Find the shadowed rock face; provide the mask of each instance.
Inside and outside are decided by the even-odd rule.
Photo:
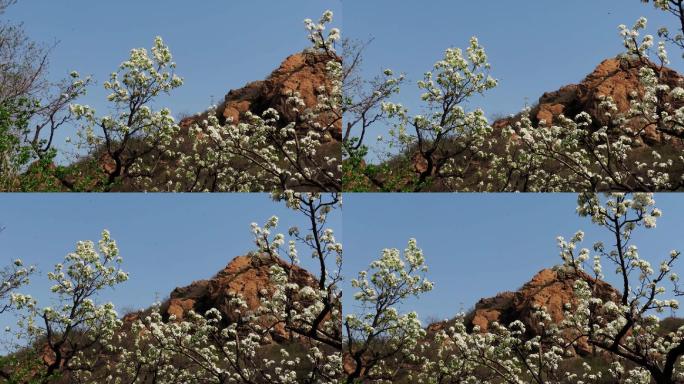
[[[472,331],[476,325],[481,332],[486,332],[494,321],[506,326],[517,319],[525,325],[528,336],[533,337],[541,332],[538,322],[534,317],[537,308],[544,307],[554,323],[560,324],[564,318],[565,304],[575,304],[574,283],[578,278],[582,278],[595,287],[598,296],[604,300],[618,301],[621,296],[619,292],[609,284],[601,280],[596,280],[584,272],[578,274],[564,272],[558,269],[544,269],[536,274],[533,278],[516,291],[500,293],[493,297],[480,299],[472,311],[466,315],[465,320],[466,327]],[[428,328],[428,332],[436,332],[449,326],[450,321],[431,324]],[[592,350],[588,344],[581,342],[575,347],[578,353],[583,354],[588,353]]]
[[[594,121],[592,129],[597,129],[603,126],[611,126],[611,121],[599,110],[600,96],[612,97],[620,113],[626,113],[630,108],[631,92],[643,93],[643,88],[640,83],[639,70],[644,67],[650,67],[660,73],[661,81],[673,88],[679,86],[684,86],[684,77],[675,71],[668,68],[660,68],[646,59],[640,59],[620,57],[603,60],[584,80],[577,84],[566,85],[558,90],[543,94],[530,112],[530,117],[535,124],[542,120],[551,125],[561,114],[567,117],[572,118],[583,111],[588,113]],[[649,126],[640,134],[643,145],[655,145],[663,143],[666,139],[662,133],[656,131],[655,126]],[[494,127],[506,127],[515,121],[517,117],[498,120],[494,123]]]

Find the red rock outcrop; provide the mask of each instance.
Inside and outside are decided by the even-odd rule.
[[[281,259],[275,259],[265,256],[241,256],[235,258],[222,270],[209,280],[198,280],[187,286],[174,289],[171,293],[169,299],[162,303],[160,310],[165,319],[169,319],[172,315],[177,319],[182,319],[191,310],[204,315],[211,308],[217,308],[221,313],[226,324],[240,322],[242,315],[231,301],[237,294],[246,302],[249,311],[260,307],[263,298],[270,298],[274,291],[274,287],[270,279],[270,268],[274,265],[278,265],[286,270],[291,269],[291,281],[301,286],[307,286],[316,287],[317,279],[307,271],[297,266],[291,266]],[[277,327],[271,334],[274,341],[281,341],[286,340],[290,337],[282,327]]]
[[[492,298],[481,299],[466,319],[469,326],[479,326],[481,330],[486,331],[490,323],[494,321],[506,324],[516,320],[522,321],[530,332],[534,334],[539,332],[538,322],[532,319],[536,308],[545,307],[553,322],[560,323],[564,317],[565,304],[575,304],[574,293],[574,284],[577,279],[575,274],[564,273],[557,269],[544,269],[538,273],[518,290],[514,292],[503,292]],[[581,277],[595,285],[599,296],[605,300],[619,300],[620,294],[609,284],[600,280],[595,280],[585,273],[580,272]]]
[[[249,83],[242,88],[229,91],[224,100],[217,108],[216,112],[222,124],[229,118],[238,123],[247,111],[259,115],[268,108],[272,108],[278,111],[283,125],[293,122],[298,122],[299,117],[286,102],[293,92],[298,92],[307,108],[314,108],[318,102],[318,98],[322,93],[322,88],[330,90],[331,80],[325,65],[331,60],[327,54],[301,52],[290,56],[284,60],[276,70],[272,72],[267,79]],[[326,127],[323,140],[327,142],[341,140],[341,119],[330,115],[324,115],[319,122],[322,127]],[[190,117],[181,121],[180,126],[188,126],[200,119],[204,114]],[[302,126],[303,130],[311,127]]]
[[[533,278],[516,291],[500,293],[493,297],[480,299],[472,311],[466,315],[465,320],[466,327],[471,331],[476,325],[481,332],[487,332],[490,325],[495,321],[506,326],[517,319],[524,324],[528,334],[531,337],[539,334],[541,330],[534,314],[538,308],[544,307],[554,323],[558,324],[562,322],[564,318],[565,305],[575,303],[574,284],[578,277],[576,273],[566,273],[559,269],[544,269],[536,274]],[[596,280],[584,272],[579,272],[579,277],[595,285],[598,296],[605,300],[618,301],[621,296],[619,292],[609,284],[601,280]],[[438,331],[449,325],[450,321],[431,324],[428,328],[429,333]],[[590,352],[590,347],[581,341],[575,348],[578,353],[585,354]]]
[[[541,96],[537,104],[530,110],[530,115],[534,123],[538,123],[543,120],[550,124],[554,122],[561,114],[572,119],[581,112],[587,112],[594,121],[594,129],[611,125],[611,121],[599,108],[600,98],[604,96],[612,98],[621,114],[628,111],[630,107],[631,94],[635,91],[639,93],[643,92],[639,74],[640,69],[646,66],[652,68],[658,72],[663,82],[671,87],[684,86],[684,77],[675,71],[668,68],[660,68],[652,62],[645,59],[640,59],[624,57],[617,57],[602,61],[584,80],[579,83],[565,86],[556,91],[546,93]],[[650,145],[661,144],[664,140],[664,136],[653,127],[647,127],[640,135],[643,144]],[[498,120],[494,123],[494,127],[505,127],[515,121],[517,117]]]

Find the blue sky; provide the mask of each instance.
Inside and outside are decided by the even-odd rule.
[[[572,194],[346,194],[344,210],[345,260],[343,269],[349,281],[360,270],[366,269],[370,262],[378,258],[383,248],[405,249],[408,239],[415,238],[424,252],[429,269],[428,278],[435,283],[434,290],[418,299],[409,300],[403,309],[417,311],[423,320],[449,318],[472,307],[480,298],[493,296],[499,292],[517,289],[543,268],[548,268],[561,263],[555,237],[562,236],[569,240],[579,229],[586,231],[584,246],[589,248],[597,240],[605,241],[605,245],[614,244],[590,220],[575,215],[576,195]],[[657,204],[664,212],[655,229],[636,231],[633,244],[639,247],[640,255],[656,266],[669,255],[672,249],[684,250],[684,237],[682,231],[684,220],[684,197],[680,194],[658,194],[655,198]],[[345,284],[344,311],[354,311],[353,290]],[[684,263],[680,262],[674,271],[684,276]],[[613,268],[604,263],[604,273],[610,278]]]
[[[254,249],[250,227],[251,222],[262,224],[274,214],[280,218],[280,231],[286,234],[290,226],[299,225],[301,229],[309,228],[302,216],[279,203],[272,202],[268,194],[6,194],[0,197],[0,225],[6,228],[0,235],[0,265],[6,265],[10,260],[21,258],[28,264],[35,264],[41,272],[23,292],[33,295],[45,305],[51,285],[46,276],[55,263],[61,262],[66,254],[73,251],[77,240],[91,240],[98,242],[102,229],[108,229],[118,244],[124,261],[123,268],[130,273],[130,279],[115,289],[103,292],[102,301],[112,301],[118,309],[147,307],[158,299],[164,299],[175,287],[188,285],[194,280],[210,278],[234,258]],[[329,218],[331,226],[341,242],[341,214],[333,213]],[[300,248],[302,265],[316,271],[307,251]],[[0,329],[15,323],[13,318],[5,314],[0,319]]]
[[[121,62],[127,59],[130,48],[151,47],[155,36],[162,36],[169,46],[177,64],[177,74],[185,79],[185,84],[168,96],[162,96],[158,103],[171,109],[175,116],[203,111],[213,102],[219,103],[229,90],[241,87],[249,82],[263,79],[288,56],[308,46],[303,20],[307,18],[318,19],[327,8],[335,12],[335,25],[340,26],[343,19],[340,0],[298,0],[293,2],[262,0],[238,1],[207,0],[190,2],[181,0],[149,1],[128,0],[106,1],[76,0],[65,1],[43,0],[20,0],[2,16],[14,22],[22,22],[28,34],[33,40],[49,45],[57,43],[50,55],[50,77],[55,80],[63,78],[73,69],[84,75],[92,75],[98,82],[80,102],[94,107],[101,113],[105,113],[107,91],[103,91],[102,84]],[[58,137],[57,143],[63,143],[66,136],[73,135],[74,129],[64,129]]]
[[[674,19],[668,14],[654,10],[651,4],[645,5],[638,0],[585,0],[459,1],[446,0],[412,1],[380,0],[369,1],[347,0],[344,4],[344,35],[365,41],[372,38],[372,42],[366,51],[363,72],[369,76],[380,74],[383,69],[390,68],[397,73],[405,72],[408,81],[394,101],[404,103],[414,115],[420,113],[419,93],[415,85],[449,47],[466,47],[471,36],[477,36],[487,52],[492,66],[491,75],[499,80],[499,86],[488,92],[484,98],[474,98],[469,107],[482,107],[488,117],[517,113],[527,104],[533,104],[545,92],[554,91],[564,85],[579,82],[602,61],[623,52],[622,40],[618,33],[618,25],[623,24],[630,26],[642,15],[649,19],[649,33],[654,34],[661,25],[672,26]],[[670,48],[672,66],[680,70],[684,68],[679,51]],[[369,134],[370,139],[386,133],[385,128],[376,124],[375,131]]]

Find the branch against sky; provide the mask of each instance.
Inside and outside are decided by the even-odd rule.
[[[389,383],[394,382],[443,383],[536,383],[560,384],[601,383],[608,379],[615,383],[678,383],[684,374],[681,363],[684,327],[667,333],[660,328],[661,314],[679,307],[678,301],[670,297],[679,294],[678,277],[673,271],[681,253],[675,250],[662,257],[657,268],[648,260],[640,256],[633,239],[633,233],[655,228],[657,219],[663,215],[651,194],[614,194],[603,196],[581,193],[577,200],[577,214],[590,219],[597,230],[591,232],[594,237],[604,232],[614,245],[596,242],[591,249],[579,248],[586,235],[580,230],[568,240],[559,236],[560,259],[556,271],[574,280],[575,299],[564,306],[563,319],[554,321],[544,306],[536,308],[531,320],[537,322],[532,333],[520,319],[508,319],[506,323],[491,320],[486,331],[469,324],[465,313],[427,328],[419,321],[420,315],[414,312],[405,313],[408,297],[421,295],[434,288],[427,278],[426,257],[411,239],[403,255],[396,249],[388,249],[353,281],[355,310],[345,318],[345,382]],[[615,271],[617,281],[623,282],[616,296],[603,296],[598,285],[603,276],[604,264],[611,265],[606,270]],[[581,344],[590,346],[590,356],[578,357],[575,347]]]

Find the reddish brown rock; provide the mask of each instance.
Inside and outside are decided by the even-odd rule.
[[[318,96],[323,93],[323,88],[329,91],[331,87],[331,80],[325,65],[331,58],[327,55],[302,52],[290,56],[284,60],[276,70],[272,72],[267,79],[249,83],[242,88],[229,91],[224,100],[217,108],[216,112],[222,124],[229,118],[235,123],[239,122],[247,111],[260,115],[268,108],[272,108],[278,111],[283,126],[289,123],[299,121],[299,117],[287,103],[287,99],[295,92],[299,93],[307,108],[314,108],[318,103]],[[328,140],[341,140],[341,119],[335,116],[324,115],[319,123],[326,128]],[[202,118],[203,114],[181,120],[181,126],[188,126]],[[301,126],[302,129],[311,129],[311,127]]]
[[[193,310],[196,303],[194,299],[185,299],[171,298],[168,303],[168,307],[166,311],[167,315],[172,316],[177,319],[182,320],[186,312]]]
[[[512,292],[503,292],[492,298],[485,298],[480,300],[471,316],[469,323],[471,327],[477,326],[482,331],[487,331],[491,322],[502,322],[502,315],[509,311],[515,299],[515,294]]]
[[[565,107],[563,104],[544,104],[539,106],[539,110],[536,115],[536,118],[540,121],[544,121],[548,123],[553,122],[554,118],[564,113]]]
[[[412,162],[414,167],[414,171],[417,173],[422,173],[428,170],[428,161],[421,153],[417,152],[413,155]]]
[[[640,83],[639,70],[645,66],[650,67],[660,72],[661,81],[673,88],[679,86],[684,86],[684,77],[675,71],[668,68],[660,68],[648,60],[622,57],[604,60],[583,80],[578,84],[567,85],[554,92],[548,92],[541,96],[538,102],[530,111],[530,115],[535,125],[543,120],[548,124],[554,123],[561,114],[572,119],[581,112],[587,112],[594,121],[593,129],[597,129],[603,126],[611,126],[612,122],[599,108],[601,97],[611,97],[615,103],[620,113],[626,113],[630,108],[630,101],[632,92],[643,93],[643,88]],[[653,127],[647,127],[640,133],[641,143],[647,145],[661,144],[664,140],[664,135]],[[507,126],[514,122],[518,117],[500,119],[492,125],[499,128]],[[643,129],[634,125],[631,129]]]
[[[514,292],[503,292],[492,298],[481,299],[467,318],[468,326],[479,326],[481,330],[486,331],[491,322],[496,321],[500,323],[507,324],[515,320],[521,320],[532,334],[536,334],[540,331],[537,322],[533,319],[533,315],[537,308],[545,308],[554,323],[559,323],[564,319],[565,304],[575,304],[574,293],[574,284],[578,277],[573,273],[565,273],[558,269],[544,269],[538,273],[518,290]],[[585,273],[581,272],[579,276],[595,285],[599,296],[605,300],[619,300],[620,294],[609,284],[600,280],[595,280]]]
[[[291,281],[301,286],[307,286],[316,287],[317,279],[307,271],[297,266],[292,266],[280,259],[275,259],[265,256],[241,256],[235,258],[222,270],[209,280],[196,281],[187,286],[177,288],[172,291],[168,300],[163,303],[160,309],[164,317],[168,319],[172,316],[181,321],[190,310],[203,314],[212,308],[218,309],[221,313],[226,324],[241,322],[242,312],[234,312],[237,308],[230,301],[239,294],[246,303],[249,311],[261,307],[262,299],[270,297],[274,291],[274,287],[270,279],[270,268],[277,264],[286,270],[291,269]],[[276,341],[288,340],[289,336],[281,325],[275,329],[271,336]]]
[[[544,269],[538,273],[528,282],[516,291],[500,293],[493,297],[481,299],[472,311],[466,315],[465,320],[466,327],[471,331],[477,326],[481,332],[487,332],[490,326],[494,322],[507,325],[514,321],[519,320],[524,324],[529,337],[539,335],[541,331],[539,324],[534,315],[538,308],[545,308],[554,323],[559,324],[564,320],[565,305],[576,303],[574,293],[574,284],[578,277],[586,280],[596,287],[597,295],[603,299],[617,301],[621,297],[618,291],[609,284],[600,280],[595,280],[584,272],[578,274],[564,272],[559,269]],[[591,352],[590,346],[581,340],[575,347],[577,353],[586,354]],[[433,333],[445,328],[451,321],[432,324],[427,329],[428,333]]]

